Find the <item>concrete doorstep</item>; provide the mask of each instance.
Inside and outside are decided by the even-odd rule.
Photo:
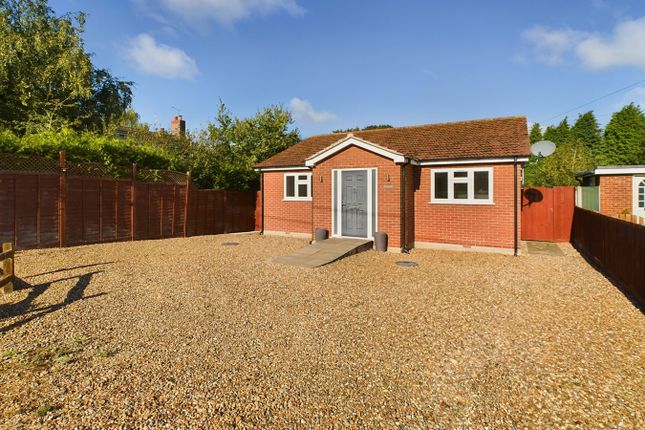
[[[333,262],[354,254],[371,249],[372,249],[373,240],[334,238],[314,243],[285,256],[276,257],[271,260],[275,263],[303,267],[312,268],[319,267]]]

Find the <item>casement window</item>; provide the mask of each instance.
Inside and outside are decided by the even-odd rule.
[[[493,168],[456,168],[454,169],[433,169],[431,177],[431,203],[472,204],[493,204]]]
[[[298,201],[301,200],[311,200],[311,181],[312,173],[291,173],[289,174],[284,174],[284,200]]]

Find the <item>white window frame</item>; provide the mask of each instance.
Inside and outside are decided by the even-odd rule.
[[[493,168],[488,167],[486,168],[461,168],[431,169],[431,198],[430,203],[437,204],[454,204],[477,205],[494,205],[493,192]],[[489,190],[489,194],[488,199],[474,199],[474,172],[488,172]],[[439,199],[435,197],[435,173],[448,173],[448,199]],[[454,199],[454,183],[468,183],[468,199]],[[463,178],[454,178],[454,172],[463,172],[467,172],[467,177]]]
[[[285,173],[283,181],[283,201],[312,201],[311,190],[312,172],[301,172],[299,173]],[[287,196],[287,177],[294,177],[294,188],[295,196]],[[302,184],[307,184],[307,195],[304,197],[298,196],[299,185],[304,185]],[[303,181],[298,178],[300,176],[307,176],[307,179]]]

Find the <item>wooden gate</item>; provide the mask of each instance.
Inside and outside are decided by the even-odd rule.
[[[550,188],[540,187],[527,188],[522,190],[522,207],[521,236],[522,240],[561,242],[570,242],[574,205],[574,186],[563,186]]]

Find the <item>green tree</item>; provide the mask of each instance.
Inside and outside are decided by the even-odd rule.
[[[130,129],[136,129],[141,128],[150,129],[146,125],[141,123],[140,115],[133,109],[130,108],[121,114],[120,118],[116,121],[115,126],[122,127]]]
[[[259,188],[259,174],[252,169],[254,165],[297,143],[300,139],[298,129],[289,129],[293,123],[291,113],[282,106],[269,106],[250,118],[236,118],[221,101],[216,119],[198,137],[198,144],[191,149],[189,164],[194,177],[201,186],[208,188],[217,188],[233,190],[253,190]]]
[[[579,116],[575,123],[571,129],[571,136],[572,138],[581,140],[589,151],[596,158],[602,150],[601,146],[602,144],[602,135],[600,127],[592,110]]]
[[[634,164],[645,164],[645,116],[640,108],[633,103],[631,103],[612,115],[610,122],[606,125],[604,136],[604,140],[601,151],[598,156],[599,163],[607,165]]]
[[[567,141],[570,135],[570,128],[568,123],[568,119],[566,117],[556,126],[548,126],[545,131],[543,135],[543,139],[554,142],[557,146]]]
[[[538,123],[534,123],[530,129],[529,138],[531,144],[535,143],[539,141],[543,140],[543,137],[540,124]]]
[[[100,131],[110,122],[121,116],[131,101],[131,83],[118,80],[102,69],[95,69],[91,61],[91,56],[85,49],[82,37],[84,29],[85,15],[81,13],[56,17],[46,0],[0,0],[0,126],[10,129],[21,135],[26,133],[47,130],[60,130],[66,127]]]
[[[551,156],[531,161],[525,170],[525,184],[528,186],[544,186],[548,187],[566,185],[578,185],[575,175],[576,172],[584,171],[594,167],[594,160],[592,155],[582,140],[571,138],[560,144]]]
[[[332,133],[348,133],[358,131],[366,131],[371,130],[382,129],[393,128],[393,126],[391,125],[386,124],[382,124],[380,125],[369,125],[362,128],[362,129],[358,127],[352,128],[333,130]]]

